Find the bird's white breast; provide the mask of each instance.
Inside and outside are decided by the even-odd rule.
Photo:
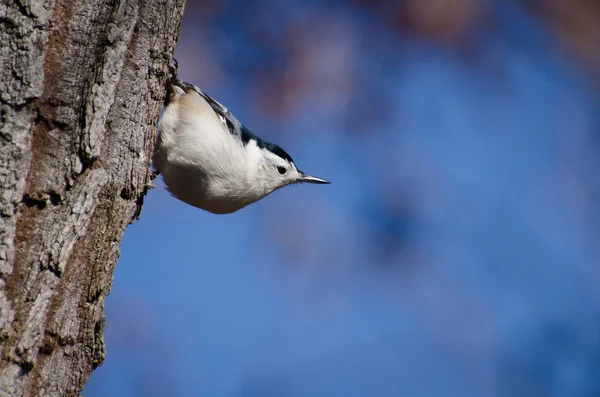
[[[251,150],[244,146],[237,136],[231,134],[211,107],[202,97],[192,90],[184,93],[181,89],[181,93],[170,102],[164,111],[160,124],[160,133],[153,159],[155,166],[160,172],[170,192],[179,199],[191,205],[216,213],[228,213],[233,212],[263,197],[252,187],[252,177],[256,171]]]

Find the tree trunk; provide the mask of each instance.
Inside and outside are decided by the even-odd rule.
[[[75,396],[82,389],[92,370],[104,361],[104,301],[109,291],[124,229],[139,214],[149,182],[149,167],[157,123],[165,93],[164,84],[179,30],[185,0],[0,0],[0,358],[0,396]]]

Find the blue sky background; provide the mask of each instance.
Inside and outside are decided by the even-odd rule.
[[[378,12],[361,2],[284,0],[277,2],[232,0],[224,2],[187,3],[177,54],[182,78],[201,87],[225,105],[256,134],[287,149],[302,170],[333,181],[329,186],[310,185],[288,187],[230,216],[213,215],[181,203],[167,194],[160,178],[146,199],[141,219],[127,229],[111,293],[106,302],[106,342],[108,354],[103,366],[94,371],[83,393],[87,396],[209,396],[213,397],[400,396],[413,397],[600,396],[600,245],[600,182],[600,101],[589,76],[560,49],[540,23],[512,2],[491,1],[488,23],[470,28],[457,47],[439,45],[395,30],[386,22],[384,8]]]

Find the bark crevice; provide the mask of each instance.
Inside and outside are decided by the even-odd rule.
[[[140,214],[144,196],[150,186],[149,167],[168,68],[176,41],[183,9],[183,0],[147,1],[123,0],[94,0],[90,2],[71,0],[14,0],[0,6],[0,191],[0,396],[74,396],[81,390],[91,371],[103,362],[106,352],[103,339],[104,321],[104,301],[110,289],[113,273],[119,253],[118,248],[126,226]]]

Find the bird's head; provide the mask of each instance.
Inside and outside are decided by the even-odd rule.
[[[274,144],[262,141],[264,142],[258,142],[257,147],[259,155],[259,160],[258,169],[256,175],[256,182],[264,189],[265,195],[270,193],[282,187],[292,184],[304,183],[323,184],[329,184],[330,182],[324,179],[309,175],[299,170],[290,156],[280,147]]]

